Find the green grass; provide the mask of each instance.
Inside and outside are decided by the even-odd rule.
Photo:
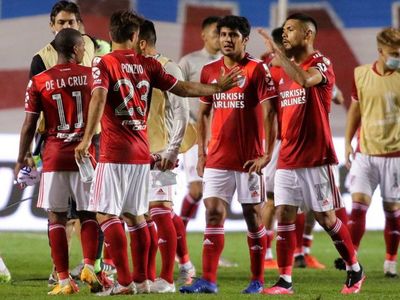
[[[350,299],[400,299],[400,280],[384,278],[382,269],[384,254],[384,244],[382,232],[367,232],[363,240],[359,257],[366,271],[367,279],[360,295],[341,296],[339,292],[345,279],[345,273],[337,271],[332,267],[334,259],[338,256],[327,234],[323,233],[315,233],[313,253],[320,261],[329,267],[325,270],[296,269],[293,274],[294,278],[295,295],[289,298],[292,299]],[[9,232],[0,234],[0,251],[6,263],[12,274],[13,283],[0,285],[0,299],[48,299],[52,296],[47,296],[47,278],[51,268],[50,255],[46,233],[18,233]],[[264,298],[269,296],[263,295],[241,295],[240,291],[247,285],[249,277],[249,266],[248,251],[245,233],[227,233],[223,256],[238,263],[240,267],[234,268],[220,268],[218,275],[219,295],[182,295],[178,294],[160,295],[137,295],[132,297],[143,299],[174,299],[178,298],[187,299],[237,299]],[[201,269],[201,246],[202,234],[192,232],[188,237],[189,246],[192,260],[200,272]],[[74,239],[71,256],[71,266],[75,266],[80,260],[80,251],[79,244]],[[93,297],[85,286],[81,286],[81,293],[64,298],[85,299]],[[265,274],[266,286],[274,283],[277,277],[277,271],[266,270]],[[112,298],[127,298],[128,296],[114,297]]]

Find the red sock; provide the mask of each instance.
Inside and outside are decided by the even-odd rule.
[[[335,210],[336,217],[340,219],[341,220],[343,224],[347,226],[348,222],[348,217],[347,212],[345,207],[340,208]]]
[[[221,225],[207,225],[204,235],[203,242],[202,264],[203,270],[203,278],[208,281],[215,283],[216,282],[218,263],[219,259],[224,247],[224,227]]]
[[[386,220],[385,224],[384,233],[386,248],[386,260],[395,261],[397,260],[397,253],[399,245],[400,237],[400,209],[392,212],[385,211],[385,216]]]
[[[98,242],[98,228],[99,226],[97,221],[93,219],[89,219],[81,222],[81,243],[83,252],[84,262],[86,264],[94,265],[96,258],[97,254]]]
[[[104,234],[106,244],[111,255],[113,261],[115,265],[117,272],[118,281],[121,285],[126,286],[130,284],[132,280],[131,275],[129,268],[129,263],[127,249],[127,241],[124,229],[119,218],[114,217],[100,224],[102,230]]]
[[[49,231],[48,233],[51,250],[51,255],[58,274],[60,280],[65,279],[69,277],[69,264],[68,245],[65,228],[64,224],[57,223],[49,224]]]
[[[336,223],[331,229],[327,230],[332,239],[337,250],[343,259],[346,263],[346,264],[350,266],[357,263],[356,253],[353,245],[351,239],[349,232],[346,226],[344,226],[339,218],[336,218]]]
[[[189,221],[189,220],[195,216],[199,207],[200,199],[193,199],[188,193],[184,198],[182,204],[181,211],[180,215],[186,227]]]
[[[252,280],[257,280],[264,283],[264,266],[263,261],[265,256],[267,239],[266,234],[266,230],[264,225],[260,225],[257,231],[253,232],[248,231],[247,236],[247,240],[249,248],[251,266]]]
[[[366,214],[368,209],[368,205],[360,204],[362,203],[353,202],[352,207],[352,209],[349,222],[348,221],[348,226],[354,247],[356,250],[359,248],[360,242],[362,238],[365,231],[366,218]]]
[[[287,223],[289,224],[282,223],[278,223],[277,229],[276,242],[276,247],[277,257],[280,275],[287,275],[291,276],[292,272],[293,259],[294,251],[296,244],[296,228],[294,223]]]
[[[133,226],[128,226],[128,230],[130,235],[130,243],[131,255],[133,266],[133,272],[132,279],[134,282],[141,283],[147,279],[148,258],[150,246],[150,235],[146,221],[141,223]]]
[[[113,264],[112,258],[110,253],[108,244],[106,243],[104,243],[103,254],[103,262],[107,264],[111,265],[115,267],[114,262]]]
[[[303,241],[303,236],[305,224],[305,214],[303,213],[298,213],[296,217],[295,228],[296,226],[296,246],[294,254],[295,256],[304,254],[303,253],[302,247]]]
[[[190,259],[187,245],[186,234],[186,230],[185,226],[181,217],[172,212],[172,221],[173,221],[177,236],[177,255],[179,259],[179,264],[183,264],[187,263]]]
[[[158,238],[157,233],[154,222],[150,220],[147,224],[149,232],[150,238],[150,246],[148,258],[147,278],[152,281],[153,281],[153,283],[156,278],[156,258],[158,247]]]
[[[170,283],[173,283],[173,275],[175,259],[175,255],[177,250],[177,236],[174,224],[171,217],[171,209],[161,206],[155,206],[150,209],[150,213],[153,220],[157,226],[158,241],[158,245],[161,255],[162,266],[161,269],[160,277],[164,279]]]
[[[310,249],[312,245],[313,241],[313,235],[309,235],[303,234],[303,238],[302,243],[303,253],[306,254],[310,254]]]

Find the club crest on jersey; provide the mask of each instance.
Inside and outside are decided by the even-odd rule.
[[[238,86],[241,88],[243,88],[246,82],[246,76],[238,75],[239,80],[238,81]]]

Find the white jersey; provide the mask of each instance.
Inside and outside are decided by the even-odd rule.
[[[205,48],[195,51],[190,53],[182,57],[179,62],[179,66],[180,66],[183,74],[184,80],[189,81],[200,82],[200,77],[201,71],[204,65],[212,61],[219,59],[223,54],[219,53],[215,55],[209,54]],[[197,122],[197,116],[199,108],[199,102],[197,97],[196,100],[190,100],[189,104],[190,112],[190,122],[195,123]]]

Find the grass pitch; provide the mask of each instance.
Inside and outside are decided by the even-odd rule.
[[[326,270],[295,269],[293,274],[295,293],[290,299],[396,299],[400,299],[400,278],[390,279],[383,276],[383,264],[385,249],[382,231],[367,232],[362,242],[359,258],[364,267],[367,277],[360,295],[343,296],[339,292],[345,279],[345,273],[333,269],[333,261],[338,255],[327,234],[323,233],[315,233],[312,253],[323,263],[327,265]],[[48,296],[47,279],[51,269],[50,252],[46,233],[24,233],[2,232],[0,236],[0,251],[12,275],[12,283],[0,285],[0,299],[49,299],[57,296]],[[113,298],[168,299],[243,299],[272,297],[265,295],[240,295],[241,290],[247,286],[249,278],[249,264],[248,251],[245,233],[226,233],[225,248],[222,256],[240,264],[234,268],[219,268],[218,277],[219,295],[183,295],[179,294],[155,295],[113,296]],[[191,252],[191,258],[199,273],[201,272],[201,251],[202,233],[189,233],[188,238],[189,248]],[[74,267],[80,260],[81,253],[78,242],[74,240],[72,245],[70,266]],[[81,292],[70,297],[60,296],[66,299],[87,299],[96,297],[90,294],[87,287],[81,285]],[[272,285],[277,278],[277,270],[265,270],[265,276],[266,286]],[[271,296],[276,298],[285,296]]]

